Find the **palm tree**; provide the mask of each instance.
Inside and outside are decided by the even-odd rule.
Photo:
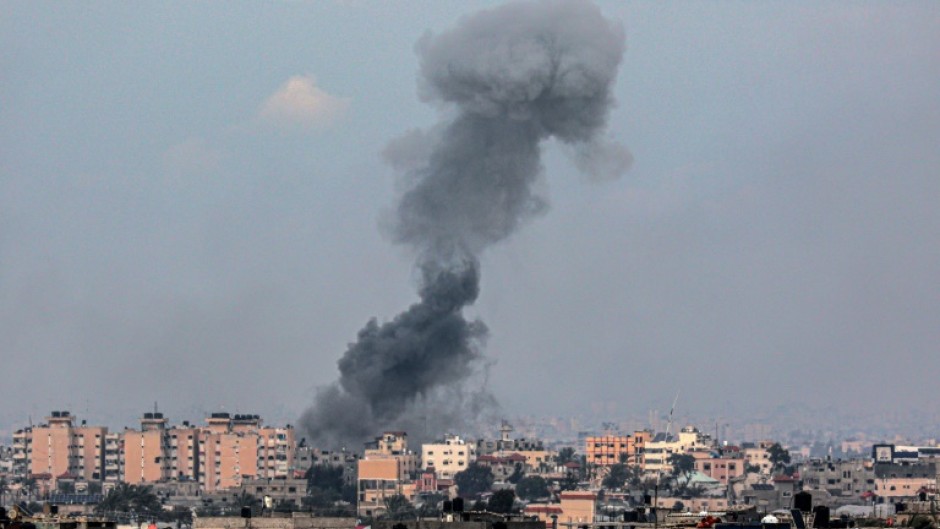
[[[119,483],[96,507],[97,512],[134,512],[145,514],[158,513],[162,512],[162,504],[150,486],[130,485],[126,483]]]
[[[37,491],[37,479],[30,477],[24,479],[21,484],[21,494],[24,490],[27,497],[27,501],[31,503],[33,496]]]

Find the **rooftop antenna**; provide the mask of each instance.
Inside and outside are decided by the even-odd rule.
[[[681,390],[678,390],[675,398],[670,409],[668,419],[666,431],[666,436],[668,440],[668,438],[670,433],[673,420],[673,416],[674,412]]]
[[[656,481],[654,487],[654,500],[653,505],[654,511],[654,525],[655,529],[659,529],[658,495],[658,491],[663,473],[662,467],[661,466],[656,475]],[[668,442],[669,437],[673,420],[674,409],[675,409],[681,390],[681,388],[677,393],[670,409],[664,441]]]

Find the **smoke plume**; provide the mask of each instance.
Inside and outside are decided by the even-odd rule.
[[[625,46],[621,28],[605,19],[594,5],[579,1],[513,3],[464,18],[450,32],[422,37],[416,48],[421,60],[420,94],[424,100],[445,106],[450,117],[428,131],[414,131],[390,143],[385,153],[394,166],[405,171],[408,185],[397,206],[391,230],[395,242],[413,247],[420,273],[420,300],[388,323],[369,322],[339,361],[340,379],[320,391],[316,403],[301,420],[309,435],[323,446],[360,442],[389,428],[406,430],[455,427],[493,400],[485,391],[470,391],[464,383],[482,367],[481,346],[488,330],[481,322],[465,320],[461,309],[477,300],[479,288],[479,256],[485,248],[511,235],[523,221],[545,210],[545,203],[532,188],[541,177],[540,144],[550,136],[574,147],[577,167],[593,176],[607,178],[621,174],[631,164],[629,152],[603,135],[613,102],[611,91]]]

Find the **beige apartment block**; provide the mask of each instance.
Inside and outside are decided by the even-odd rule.
[[[364,458],[358,461],[357,504],[357,511],[360,515],[374,516],[384,510],[384,500],[391,496],[408,492],[413,494],[414,488],[413,480],[417,473],[417,455],[407,449],[407,437],[405,432],[385,432],[366,448]]]
[[[200,429],[192,426],[185,422],[182,426],[173,427],[168,430],[169,446],[169,478],[184,481],[199,481],[199,449]]]
[[[453,478],[455,474],[464,470],[476,459],[476,443],[469,443],[458,436],[447,434],[442,441],[422,445],[421,464],[421,470],[427,470],[433,468],[437,477],[445,479]]]
[[[262,428],[257,431],[258,439],[257,464],[257,478],[271,478],[276,479],[302,477],[302,475],[294,475],[293,466],[297,444],[293,428]]]
[[[55,482],[59,478],[67,477],[72,479],[99,480],[104,476],[104,444],[108,429],[104,427],[74,426],[75,417],[67,411],[53,411],[44,424],[32,428],[18,439],[22,446],[28,446],[28,473],[33,476],[42,476]]]
[[[743,449],[744,456],[748,464],[758,468],[760,473],[766,475],[771,475],[773,466],[771,462],[768,450],[774,443],[774,441],[768,440],[763,440],[758,442],[755,446],[750,446]]]
[[[585,439],[585,451],[587,463],[601,466],[608,466],[623,462],[627,464],[641,464],[640,456],[646,443],[651,439],[651,432],[645,431],[637,431],[632,435],[616,435],[590,436]]]
[[[668,435],[664,433],[657,434],[654,438],[645,443],[642,455],[642,464],[644,471],[656,473],[669,473],[673,468],[669,462],[670,455],[683,454],[691,452],[708,450],[714,448],[714,443],[710,436],[701,432],[693,426],[687,426],[676,435]]]
[[[169,473],[167,453],[168,449],[166,425],[168,421],[159,413],[146,413],[141,419],[141,431],[128,430],[124,432],[124,482],[131,484],[151,483],[165,480],[169,477]]]

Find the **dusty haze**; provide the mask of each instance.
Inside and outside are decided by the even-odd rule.
[[[4,377],[0,393],[0,430],[65,407],[92,422],[126,425],[157,402],[173,420],[200,419],[208,411],[259,413],[272,422],[293,423],[316,398],[316,389],[342,378],[337,362],[372,316],[380,327],[421,299],[420,249],[395,230],[395,205],[417,182],[401,175],[420,166],[463,100],[426,79],[436,65],[423,50],[475,12],[498,7],[494,2],[289,2],[272,4],[167,2],[149,5],[96,2],[73,4],[5,1],[0,26],[0,355]],[[542,176],[534,180],[529,201],[519,229],[478,256],[481,283],[476,301],[460,313],[464,321],[487,323],[484,378],[505,413],[582,413],[598,401],[644,418],[648,408],[665,409],[681,386],[680,413],[757,413],[784,401],[849,410],[866,417],[918,409],[939,420],[940,405],[924,395],[936,382],[936,349],[940,339],[940,208],[940,98],[940,3],[787,2],[693,3],[601,1],[601,16],[623,29],[627,50],[619,66],[607,131],[598,141],[576,147],[554,138],[540,142]],[[625,157],[582,158],[609,143],[628,145],[635,161],[625,178],[603,178],[623,167]]]

